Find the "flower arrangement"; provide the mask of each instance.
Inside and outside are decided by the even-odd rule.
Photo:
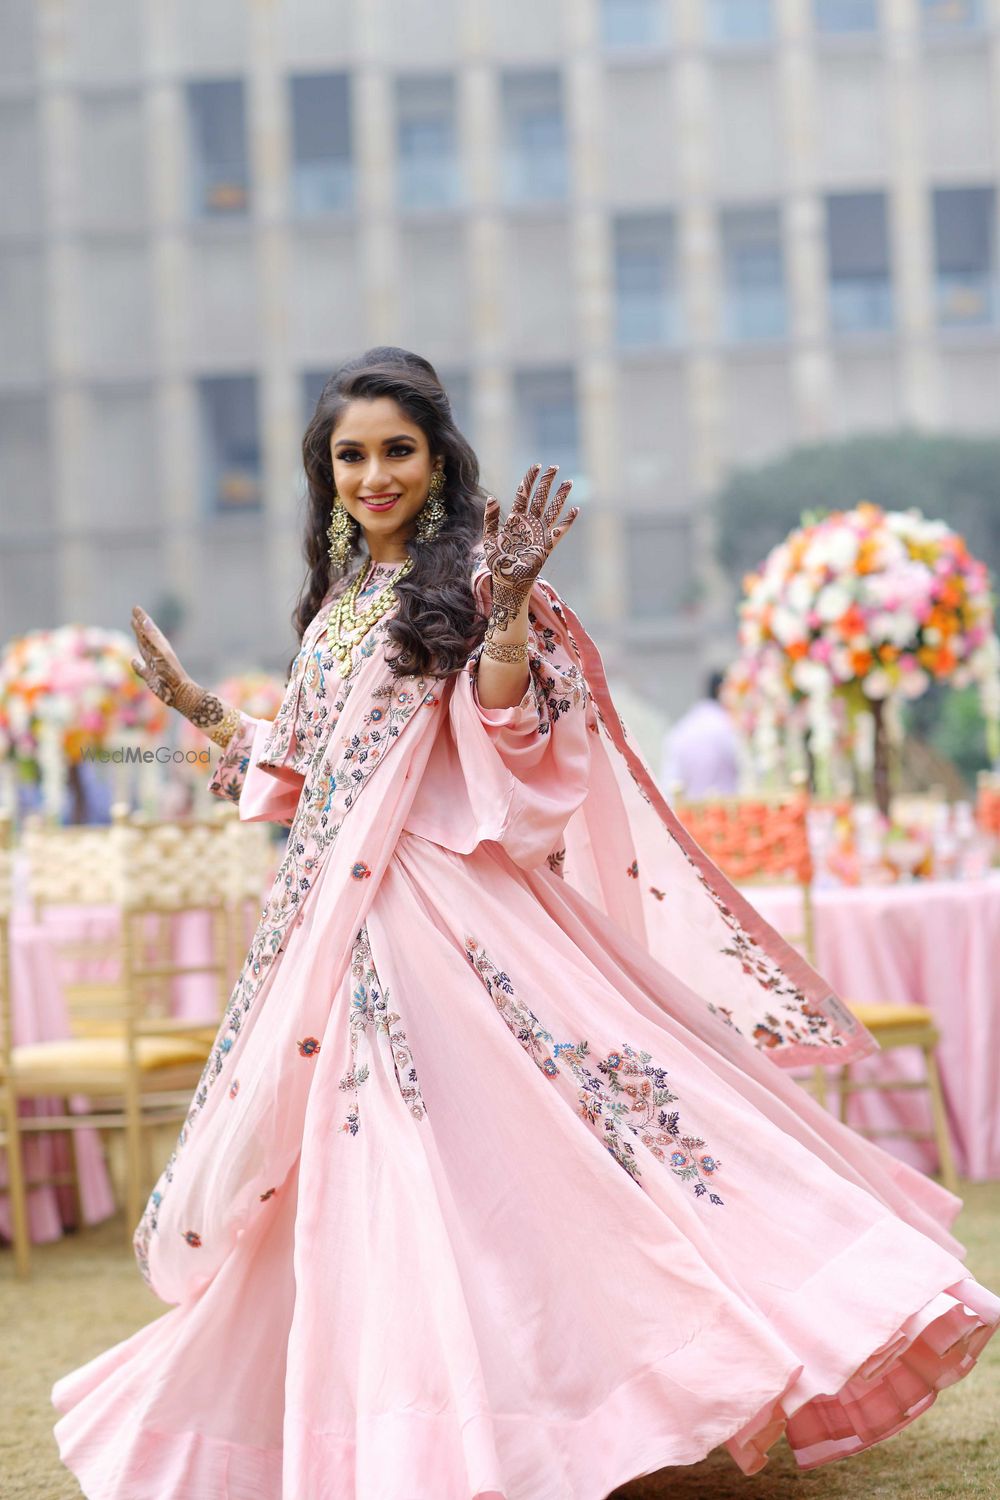
[[[864,503],[805,523],[771,551],[757,572],[747,576],[740,612],[740,655],[729,675],[723,699],[747,722],[795,723],[799,704],[815,762],[826,766],[837,735],[836,699],[846,706],[851,737],[873,761],[877,780],[885,733],[890,732],[901,700],[918,698],[935,681],[978,686],[992,759],[1000,755],[1000,646],[993,628],[993,607],[987,567],[970,554],[963,538],[941,521],[928,520],[916,510],[895,512]],[[880,805],[887,811],[887,789],[875,786]]]
[[[102,747],[117,734],[128,731],[151,737],[164,731],[168,712],[131,668],[132,642],[124,633],[93,626],[68,625],[53,629],[32,631],[9,642],[0,661],[0,757],[22,762],[39,761],[47,740],[55,744],[68,764],[78,763],[85,748]]]

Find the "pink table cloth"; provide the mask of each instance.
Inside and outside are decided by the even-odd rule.
[[[13,1039],[18,1045],[57,1039],[70,1035],[65,1000],[53,956],[50,931],[17,910],[11,922],[10,941]],[[30,1236],[36,1244],[56,1240],[73,1218],[72,1189],[30,1186],[33,1179],[69,1168],[71,1144],[66,1133],[23,1137],[25,1175],[29,1185],[28,1202]],[[82,1214],[85,1224],[97,1223],[115,1213],[114,1197],[96,1131],[84,1128],[76,1133]],[[19,1111],[25,1116],[62,1112],[62,1101],[22,1101]],[[11,1231],[9,1198],[0,1195],[0,1236],[9,1240]],[[6,1153],[0,1150],[0,1183],[7,1185]],[[72,1100],[73,1109],[84,1109],[85,1100]]]
[[[942,1034],[938,1057],[958,1172],[971,1180],[1000,1179],[1000,876],[959,882],[914,882],[895,886],[818,890],[815,895],[817,967],[845,1000],[928,1006]],[[849,1118],[853,1125],[907,1129],[929,1128],[929,1113],[926,1093],[854,1095]],[[759,887],[746,892],[768,921],[790,932],[801,929],[799,893],[791,888]],[[913,1079],[920,1076],[921,1062],[914,1048],[890,1051],[855,1065],[855,1078]],[[900,1157],[928,1171],[937,1167],[933,1145],[887,1139],[882,1144]]]

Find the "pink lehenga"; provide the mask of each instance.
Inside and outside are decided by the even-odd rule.
[[[212,790],[239,801],[241,816],[290,824],[287,850],[185,1125],[135,1236],[140,1268],[170,1311],[55,1385],[59,1451],[93,1500],[600,1500],[628,1479],[726,1448],[749,1475],[783,1433],[804,1468],[857,1452],[903,1428],[971,1367],[1000,1318],[1000,1302],[968,1276],[948,1227],[960,1204],[947,1192],[838,1124],[779,1065],[864,1055],[874,1044],[822,981],[721,876],[675,821],[617,719],[594,644],[550,586],[532,594],[531,685],[517,708],[485,711],[475,696],[475,660],[448,680],[394,679],[384,663],[384,621],[359,646],[353,676],[341,683],[323,638],[332,592],[305,636],[274,725],[246,719],[213,773]],[[489,575],[479,568],[474,583],[488,608]]]

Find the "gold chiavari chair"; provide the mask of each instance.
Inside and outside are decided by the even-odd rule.
[[[117,888],[110,826],[60,826],[46,822],[38,813],[25,820],[21,842],[25,860],[27,893],[33,921],[45,925],[49,912],[57,921],[49,923],[52,953],[60,972],[60,982],[73,1034],[101,1035],[118,1030],[124,994],[124,979],[121,969],[121,936],[118,921],[107,922],[107,908],[117,909]],[[75,909],[77,924],[85,930],[72,938],[59,931],[58,917],[69,908]],[[103,908],[102,919],[95,914]]]
[[[812,892],[813,867],[808,838],[809,794],[802,775],[794,793],[767,797],[710,799],[703,802],[675,803],[675,812],[696,840],[729,878],[742,885],[796,883],[801,895],[802,932],[782,934],[815,966],[815,917]],[[917,1090],[927,1092],[930,1112],[930,1130],[856,1128],[868,1138],[902,1138],[935,1143],[942,1183],[955,1192],[957,1181],[936,1053],[941,1038],[931,1010],[926,1007],[845,1001],[885,1050],[908,1046],[919,1049],[924,1059],[924,1077],[912,1080],[857,1079],[852,1064],[841,1064],[838,1077],[840,1119],[849,1124],[850,1097],[863,1091],[898,1092]],[[810,1087],[821,1104],[827,1104],[826,1076],[823,1068],[815,1068]]]
[[[126,1234],[130,1237],[144,1202],[143,1179],[152,1177],[144,1152],[152,1127],[183,1121],[215,1034],[215,1026],[178,1019],[169,1015],[171,980],[184,974],[215,974],[218,984],[218,1013],[220,1018],[230,992],[226,874],[228,851],[222,818],[156,823],[117,806],[109,834],[112,887],[120,916],[122,983],[120,989],[96,993],[93,1012],[79,996],[75,1015],[76,1033],[64,1040],[10,1048],[10,1081],[15,1099],[53,1096],[68,1101],[65,1113],[18,1121],[19,1130],[72,1131],[88,1127],[121,1131],[124,1137]],[[168,918],[193,909],[211,914],[211,953],[190,963],[177,962],[154,947],[151,958],[143,927],[150,914]],[[89,1108],[77,1114],[67,1106],[72,1096],[86,1097]]]

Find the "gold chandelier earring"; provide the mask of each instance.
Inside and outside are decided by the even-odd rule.
[[[433,540],[440,532],[444,523],[446,511],[442,496],[445,480],[443,469],[435,469],[431,477],[426,502],[418,514],[414,540],[424,542]]]
[[[329,543],[329,554],[331,562],[340,567],[344,567],[357,533],[357,524],[350,516],[336,492],[334,492],[334,502],[331,522],[327,532]]]

